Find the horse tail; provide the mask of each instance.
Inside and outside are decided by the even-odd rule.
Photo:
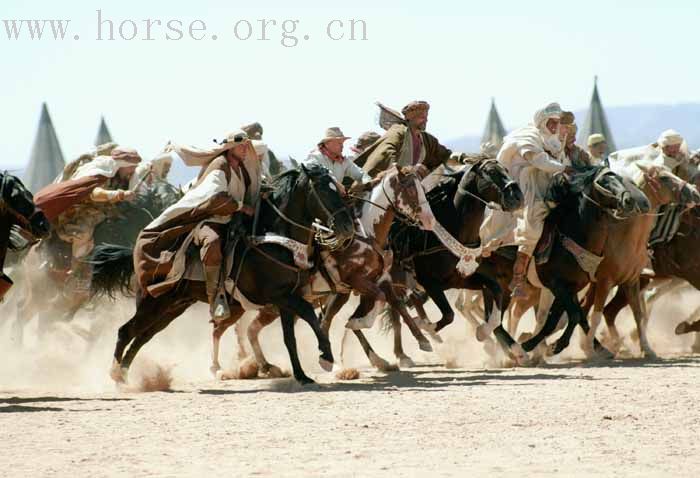
[[[131,280],[134,274],[133,252],[133,248],[111,244],[102,244],[95,247],[91,256],[88,261],[92,266],[91,289],[92,297],[104,295],[114,299],[117,293],[119,292],[125,295],[133,295],[133,291],[131,287]]]

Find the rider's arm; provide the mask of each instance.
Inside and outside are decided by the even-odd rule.
[[[124,191],[120,190],[107,190],[101,187],[97,187],[90,193],[90,199],[95,202],[116,202],[124,198]]]
[[[533,166],[545,172],[552,173],[560,172],[565,170],[566,166],[550,157],[548,153],[544,152],[538,152],[529,151],[523,154],[524,159],[528,161]]]
[[[372,177],[360,168],[350,159],[345,159],[346,167],[345,176],[363,184],[372,181]]]

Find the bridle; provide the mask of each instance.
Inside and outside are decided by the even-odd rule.
[[[490,178],[485,177],[481,168],[486,165],[494,164],[498,165],[498,161],[495,159],[488,159],[468,164],[463,170],[465,178],[472,173],[479,178],[481,178],[490,182],[495,185],[495,182]],[[480,202],[483,203],[486,208],[494,210],[503,211],[501,204],[491,201],[487,201],[458,184],[457,192],[463,195],[467,195]],[[502,203],[505,192],[510,186],[517,185],[517,182],[511,178],[502,188],[499,188],[499,193]]]
[[[341,208],[334,212],[330,211],[321,198],[317,191],[312,178],[302,168],[302,172],[308,178],[311,189],[311,193],[326,216],[327,216],[328,226],[323,225],[318,218],[308,227],[297,222],[290,218],[271,201],[269,197],[265,197],[266,201],[279,217],[288,223],[296,227],[309,233],[309,244],[313,238],[321,246],[331,251],[341,250],[349,246],[354,238],[354,228],[352,235],[348,238],[341,240],[337,238],[333,229],[336,216],[345,211],[352,223],[352,217],[346,207]]]
[[[616,195],[611,191],[605,188],[600,182],[605,175],[614,174],[608,167],[603,167],[597,172],[592,184],[593,188],[601,195],[605,198],[610,199],[618,203],[620,201]],[[598,207],[601,210],[605,212],[618,221],[628,219],[620,213],[620,207],[614,208],[615,209],[603,205],[591,197],[582,189],[581,194],[584,199]],[[622,194],[623,198],[625,194],[629,195],[629,191],[624,191]]]
[[[369,204],[381,210],[385,211],[393,210],[395,214],[395,220],[409,226],[420,226],[420,221],[418,217],[410,216],[404,213],[395,203],[387,191],[383,180],[389,176],[385,176],[380,182],[381,189],[384,196],[389,205],[388,207],[383,206],[369,199],[360,196],[347,194],[349,197]],[[418,207],[429,206],[429,202],[426,197],[425,201],[418,202]],[[404,177],[411,177],[415,181],[419,177],[414,173],[404,174]],[[422,187],[420,184],[420,180],[418,180],[418,187]]]

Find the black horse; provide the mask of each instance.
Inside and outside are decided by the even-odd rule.
[[[309,280],[313,270],[299,270],[289,249],[273,244],[252,245],[247,239],[236,241],[233,251],[233,264],[229,278],[235,281],[236,287],[248,301],[261,306],[272,305],[278,308],[281,314],[284,342],[290,356],[294,377],[301,383],[313,383],[300,367],[294,331],[294,317],[299,316],[311,326],[318,339],[321,364],[332,364],[333,358],[328,338],[321,331],[313,307],[300,296],[300,285]],[[340,195],[335,182],[326,169],[319,166],[305,167],[288,171],[275,178],[272,192],[266,200],[262,200],[257,233],[272,232],[311,245],[319,230],[313,226],[319,220],[323,221],[321,242],[339,244],[347,242],[354,234],[353,220]],[[136,297],[137,310],[133,317],[119,329],[111,376],[118,382],[124,381],[129,367],[141,347],[197,301],[208,302],[204,282],[183,279],[175,288],[156,298],[138,291]],[[97,247],[93,258],[95,269],[92,286],[99,286],[104,293],[124,285],[133,272],[132,252],[130,248],[118,247]],[[228,296],[232,316],[243,314],[244,309],[241,303]],[[332,230],[332,238],[327,235]]]
[[[477,248],[481,245],[479,231],[487,206],[512,211],[522,208],[523,196],[522,191],[500,163],[493,159],[483,158],[469,163],[462,171],[446,175],[446,179],[427,194],[433,213],[440,224],[463,245],[470,248]],[[435,330],[439,331],[454,321],[454,312],[443,292],[449,289],[478,289],[496,299],[500,311],[504,311],[503,289],[494,276],[487,274],[488,270],[480,266],[475,273],[467,277],[462,276],[457,269],[458,258],[444,247],[434,233],[402,224],[396,224],[392,231],[391,242],[394,253],[395,265],[392,271],[400,271],[407,266],[413,268],[417,282],[423,287],[442,313],[442,317],[435,325]],[[394,333],[394,350],[397,357],[410,365],[410,361],[403,351],[401,342],[400,325],[394,311],[389,311]],[[413,295],[412,302],[423,316],[422,304],[427,298]],[[514,342],[500,325],[494,331],[499,338],[506,336],[508,346]],[[486,317],[491,316],[491,307],[486,309]]]
[[[5,275],[3,270],[8,250],[17,251],[48,235],[50,228],[49,222],[42,211],[35,206],[32,193],[25,187],[19,178],[6,172],[0,174],[0,302],[13,283],[9,276]]]

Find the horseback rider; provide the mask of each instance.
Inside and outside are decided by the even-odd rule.
[[[544,222],[549,210],[544,198],[553,174],[560,172],[572,173],[574,169],[564,164],[560,158],[562,154],[562,138],[568,131],[568,126],[560,129],[560,120],[563,113],[558,103],[552,103],[534,113],[533,124],[517,130],[506,136],[497,157],[523,190],[525,200],[523,213],[514,230],[514,241],[519,247],[513,271],[513,279],[510,286],[514,297],[522,297],[525,293],[527,266],[543,230]],[[482,227],[481,236],[488,249],[492,250],[496,248],[505,235],[512,231],[515,217],[511,214],[499,211],[493,211]]]
[[[564,111],[560,119],[560,128],[565,137],[564,154],[564,165],[579,169],[593,165],[590,155],[582,148],[576,144],[576,137],[578,130],[575,120],[575,116],[572,112]]]
[[[317,144],[317,148],[310,153],[306,161],[307,164],[317,164],[327,169],[332,175],[340,186],[345,178],[355,181],[359,188],[366,184],[371,183],[372,177],[365,172],[359,167],[349,158],[343,155],[343,148],[345,141],[350,138],[345,136],[339,127],[331,127],[326,130],[324,137]]]
[[[215,148],[203,149],[171,144],[171,154],[189,166],[201,166],[201,170],[194,185],[179,201],[168,208],[142,231],[137,240],[134,252],[136,276],[141,289],[155,298],[170,290],[182,277],[185,271],[187,250],[191,243],[199,247],[199,255],[203,266],[207,297],[209,301],[212,320],[216,322],[228,318],[230,313],[223,283],[225,259],[222,246],[225,227],[236,213],[253,216],[259,199],[262,170],[259,159],[247,134],[242,129],[229,134]]]
[[[250,124],[242,126],[241,128],[248,136],[250,138],[257,153],[260,158],[263,171],[263,175],[267,178],[271,178],[283,172],[285,168],[281,161],[279,161],[273,151],[269,149],[263,141],[263,126],[258,122],[254,122]]]
[[[595,133],[590,135],[587,141],[589,155],[591,159],[591,165],[601,165],[606,163],[605,155],[607,151],[607,141],[604,135],[599,133]]]
[[[669,129],[661,133],[657,141],[654,145],[658,151],[658,156],[654,159],[654,163],[662,165],[666,167],[674,174],[685,181],[689,181],[697,169],[690,161],[687,144],[682,135],[673,129]]]
[[[348,158],[354,162],[359,155],[363,152],[375,142],[381,138],[381,135],[373,131],[366,131],[359,136],[356,141],[355,144],[350,147],[351,154],[348,155]]]
[[[451,159],[461,159],[461,155],[453,155],[452,151],[439,143],[438,139],[426,132],[430,104],[424,101],[413,101],[404,107],[400,114],[380,104],[381,114],[380,121],[387,132],[359,155],[355,160],[356,164],[364,169],[370,176],[375,177],[379,173],[388,169],[393,165],[414,167],[419,177],[424,177],[434,169]]]
[[[129,182],[141,160],[136,150],[119,147],[113,144],[107,149],[101,149],[99,153],[109,152],[105,155],[83,155],[81,161],[71,163],[71,174],[68,180],[60,180],[48,186],[37,193],[36,198],[53,224],[57,238],[71,246],[70,282],[73,286],[72,291],[86,293],[89,281],[89,267],[84,260],[92,251],[94,247],[93,237],[96,226],[106,219],[109,215],[108,205],[132,199],[135,193],[129,189]],[[62,269],[57,263],[58,257],[52,257],[51,263],[55,269]]]

